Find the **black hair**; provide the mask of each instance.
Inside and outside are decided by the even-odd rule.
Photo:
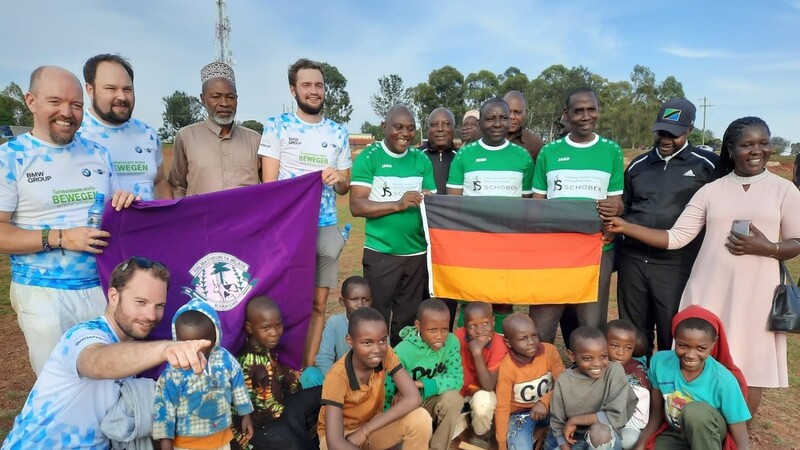
[[[592,88],[587,87],[579,87],[572,90],[567,94],[565,104],[568,110],[569,109],[572,96],[582,93],[591,93],[597,100],[597,96],[595,92]]]
[[[500,104],[505,106],[506,110],[510,110],[510,109],[507,103],[503,98],[499,97],[492,97],[484,102],[480,107],[479,112],[481,119],[484,115],[484,110],[490,106],[496,104]]]
[[[601,340],[606,343],[606,339],[604,334],[599,328],[588,326],[581,326],[572,332],[569,339],[569,350],[575,352],[576,345],[579,341],[592,340]]]
[[[763,119],[757,117],[749,116],[734,120],[727,128],[724,133],[721,148],[719,160],[716,166],[715,173],[715,178],[719,178],[728,174],[734,170],[734,163],[731,155],[730,150],[739,139],[744,129],[750,126],[762,126],[766,129],[767,134],[771,136],[770,130],[767,124]]]
[[[482,311],[492,316],[492,310],[491,306],[487,303],[480,301],[474,301],[472,302],[468,302],[464,305],[462,307],[463,316],[465,317],[465,321],[467,315]]]
[[[215,324],[211,318],[199,310],[189,310],[180,314],[175,320],[175,327],[196,329],[202,331],[202,335],[211,338],[212,341],[215,341],[217,332]]]
[[[84,65],[83,70],[83,74],[85,82],[94,86],[95,79],[98,65],[103,62],[111,62],[119,64],[122,66],[129,76],[133,83],[134,77],[134,73],[131,65],[126,59],[118,54],[100,54],[90,58]]]
[[[622,319],[618,319],[610,321],[606,324],[605,328],[605,332],[608,333],[612,329],[614,329],[631,332],[635,337],[638,333],[638,329],[630,322],[626,320]]]
[[[363,285],[369,286],[368,281],[362,276],[356,275],[349,277],[343,281],[341,289],[341,294],[343,297],[347,295],[352,286]]]
[[[252,314],[254,314],[258,311],[275,311],[281,314],[280,309],[275,301],[271,298],[264,295],[251,298],[248,302],[246,308],[246,320],[250,320]]]
[[[521,322],[525,322],[531,324],[536,327],[535,323],[532,318],[528,315],[520,312],[516,312],[509,315],[504,319],[501,325],[503,332],[506,336],[511,333],[512,327],[517,323]]]
[[[697,330],[705,332],[710,336],[713,342],[717,337],[717,331],[710,322],[698,317],[690,317],[683,320],[676,325],[674,335],[677,336],[681,331],[688,330]]]
[[[417,310],[416,319],[421,321],[425,311],[429,311],[444,312],[449,314],[449,310],[446,304],[441,300],[437,298],[430,298],[421,302]]]
[[[356,330],[362,323],[369,322],[382,322],[386,325],[386,320],[382,314],[372,307],[362,307],[352,312],[349,317],[348,333],[352,338]]]
[[[325,79],[325,73],[323,65],[321,63],[305,58],[301,58],[289,67],[288,72],[288,79],[290,86],[295,86],[297,82],[297,74],[300,70],[305,69],[309,69],[318,70],[322,74],[324,83]]]

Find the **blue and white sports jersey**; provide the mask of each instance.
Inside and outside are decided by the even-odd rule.
[[[258,153],[280,161],[279,180],[291,178],[330,167],[340,170],[352,168],[352,162],[347,131],[343,126],[326,118],[318,123],[310,123],[303,121],[294,113],[286,113],[280,116],[270,118],[266,121]],[[324,185],[322,195],[320,211],[319,226],[337,225],[336,194],[331,186]]]
[[[124,124],[117,126],[106,125],[87,110],[84,113],[84,119],[78,134],[87,139],[98,143],[110,152],[120,188],[142,196],[142,200],[154,200],[154,181],[163,163],[163,158],[161,144],[155,130],[145,123],[132,118]]]
[[[40,230],[46,228],[63,229],[87,225],[88,209],[93,204],[96,192],[104,194],[107,201],[111,199],[116,183],[110,155],[105,148],[96,143],[77,136],[71,143],[64,146],[57,146],[38,139],[27,133],[0,146],[0,211],[12,212],[11,223],[20,228],[31,230]],[[12,281],[20,284],[60,289],[86,289],[100,285],[95,256],[89,253],[66,250],[64,256],[55,248],[54,251],[10,256]]]
[[[16,418],[12,429],[2,446],[2,450],[43,449],[80,449],[105,450],[109,448],[109,440],[100,430],[101,421],[119,398],[121,384],[126,380],[98,380],[80,376],[77,370],[77,360],[81,351],[88,346],[96,344],[112,344],[120,341],[106,319],[102,316],[95,319],[78,324],[67,331],[52,352],[29,395],[21,412]]]

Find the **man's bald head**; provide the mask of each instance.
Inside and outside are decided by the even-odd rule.
[[[414,115],[408,107],[402,104],[398,104],[393,106],[389,109],[383,122],[381,128],[385,136],[384,142],[388,149],[395,154],[403,154],[408,148],[415,137],[416,133],[416,128]]]
[[[25,102],[33,117],[34,124],[32,132],[33,136],[55,145],[63,146],[71,143],[82,121],[83,115],[83,93],[80,81],[74,74],[62,68],[54,66],[42,66],[33,71],[29,90],[25,96]]]
[[[428,127],[430,127],[435,118],[439,116],[445,116],[449,119],[451,124],[455,125],[455,117],[453,113],[449,109],[442,107],[438,107],[431,112],[428,117]]]
[[[391,122],[396,118],[404,115],[410,117],[413,121],[414,117],[412,112],[406,105],[400,104],[395,104],[388,110],[385,118],[383,122]]]
[[[510,118],[509,135],[512,135],[519,132],[525,123],[527,114],[527,103],[524,95],[521,91],[513,90],[507,93],[503,98],[507,103],[509,107]]]
[[[445,151],[453,149],[454,145],[455,119],[454,115],[450,110],[440,107],[433,110],[428,117],[428,148],[437,151]]]
[[[80,91],[81,87],[81,84],[79,79],[69,71],[63,68],[56,66],[40,66],[33,71],[30,77],[29,92],[35,95],[37,94],[39,86],[42,81],[42,78],[50,79],[50,77],[60,77],[73,79]]]
[[[508,103],[512,100],[517,100],[521,102],[523,107],[527,108],[527,103],[525,97],[523,93],[517,90],[512,90],[504,95],[503,99]]]

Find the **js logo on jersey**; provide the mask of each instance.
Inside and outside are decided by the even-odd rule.
[[[479,178],[478,180],[477,176],[473,181],[473,191],[478,191],[482,189],[481,182]]]
[[[201,298],[207,302],[217,311],[227,311],[237,306],[257,283],[258,279],[251,279],[248,264],[227,253],[216,252],[209,254],[197,261],[189,271],[194,278],[192,280],[193,288],[184,288],[184,293]]]
[[[99,169],[91,170],[87,168],[84,168],[81,172],[83,176],[87,177],[91,176],[93,172],[99,175],[103,175],[105,172],[103,169]]]
[[[391,189],[389,188],[388,183],[384,183],[382,187],[382,192],[381,197],[391,197],[392,195]]]
[[[31,183],[44,182],[48,181],[53,177],[46,175],[44,171],[40,172],[34,172],[26,173],[27,182]]]
[[[557,176],[554,180],[554,189],[555,191],[559,191],[563,189],[562,182]]]

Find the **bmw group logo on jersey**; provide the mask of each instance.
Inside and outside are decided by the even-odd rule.
[[[325,148],[328,146],[328,143],[324,141],[323,141],[321,145],[324,149]]]
[[[142,153],[143,151],[143,149],[139,146],[135,146],[134,150],[135,150],[136,153]]]

